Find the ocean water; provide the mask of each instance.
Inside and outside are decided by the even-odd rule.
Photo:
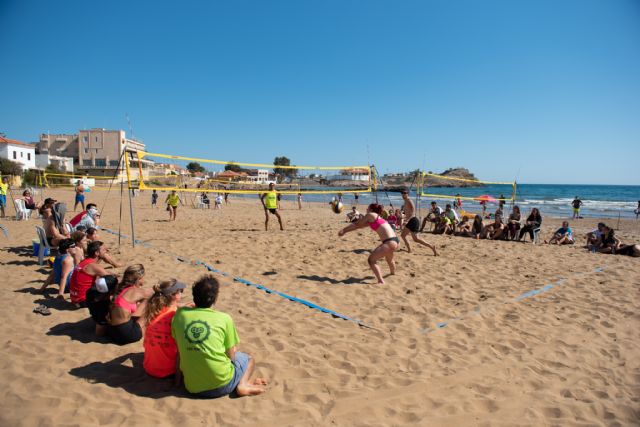
[[[621,218],[635,218],[634,211],[637,207],[640,199],[640,186],[604,185],[571,185],[549,184],[519,184],[517,188],[516,202],[525,216],[534,207],[540,209],[543,216],[548,216],[560,218],[573,216],[571,203],[577,195],[583,202],[581,210],[581,216],[586,217]],[[497,198],[502,194],[506,197],[511,197],[512,187],[503,185],[488,185],[481,188],[446,188],[430,187],[424,191],[435,194],[452,195],[459,193],[467,198],[487,194]],[[382,190],[375,194],[362,193],[359,197],[359,205],[371,203],[377,199],[379,203],[387,206],[391,204],[397,207],[403,203],[399,193],[386,192]],[[440,205],[450,203],[451,199],[432,197],[422,197],[420,202],[423,209],[427,209],[431,200],[437,200]],[[328,203],[332,197],[331,195],[306,195],[302,198],[307,201],[323,201]],[[463,200],[463,208],[472,211],[481,211],[478,201]],[[347,208],[354,202],[353,193],[344,192],[343,200]],[[497,207],[496,203],[488,203],[487,212],[494,212]],[[284,196],[284,201],[293,201],[295,196]],[[412,199],[415,200],[415,191],[411,191]],[[510,203],[507,203],[507,212],[510,208]]]

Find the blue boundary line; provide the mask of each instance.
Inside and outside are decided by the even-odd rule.
[[[502,304],[516,303],[536,296],[547,292],[555,287],[563,285],[568,278],[561,278],[561,279],[538,288],[525,292],[518,296],[507,301],[502,302]],[[454,317],[446,321],[436,323],[435,328],[423,328],[419,330],[423,334],[435,332],[448,326],[449,324],[464,320],[468,317],[469,314],[473,314],[477,315],[480,314],[481,308],[478,304],[473,311],[467,312],[460,316]],[[604,271],[605,267],[598,267],[593,270],[588,272],[574,273],[570,278],[598,273]],[[494,306],[501,303],[486,304],[485,306]]]
[[[268,294],[274,294],[290,301],[298,303],[308,307],[330,315],[335,318],[341,319],[355,323],[362,327],[370,329],[376,329],[361,321],[320,306],[309,301],[292,296],[264,286],[259,284],[253,283],[240,277],[233,277],[227,273],[215,268],[207,263],[197,260],[192,260],[165,250],[159,249],[148,243],[135,239],[135,244],[140,245],[146,248],[150,248],[173,257],[176,261],[196,265],[201,265],[209,271],[227,277],[231,277],[234,281],[254,288],[265,292]],[[100,228],[101,230],[114,235],[130,239],[130,237],[124,234],[116,232],[106,228]]]

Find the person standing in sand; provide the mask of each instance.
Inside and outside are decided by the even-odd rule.
[[[580,218],[580,208],[583,203],[578,197],[579,196],[575,196],[574,200],[572,201],[573,213],[573,219]]]
[[[176,190],[172,190],[170,194],[166,198],[165,202],[167,205],[167,209],[170,213],[170,217],[169,221],[176,221],[176,216],[178,205],[183,203],[178,195],[177,196]]]
[[[275,190],[275,184],[270,182],[269,187],[269,191],[261,195],[260,199],[264,209],[265,215],[265,230],[268,231],[269,213],[275,215],[278,220],[281,231],[284,230],[281,217],[278,211],[278,194]]]
[[[85,208],[85,201],[84,190],[85,192],[84,186],[81,180],[76,181],[75,191],[75,195],[74,212],[75,212],[78,204],[80,203],[84,212]]]
[[[404,226],[402,230],[401,236],[407,247],[407,252],[411,253],[411,248],[409,242],[406,237],[410,234],[413,241],[422,245],[429,247],[433,252],[434,256],[437,256],[436,247],[417,237],[420,227],[420,221],[415,215],[415,207],[409,196],[408,191],[403,191],[402,196],[404,203],[403,207],[404,215]]]
[[[339,231],[338,235],[342,238],[346,233],[369,226],[373,231],[377,232],[379,237],[382,242],[378,247],[374,249],[368,258],[368,263],[373,272],[379,284],[384,284],[380,268],[377,264],[378,259],[385,258],[390,268],[390,275],[394,275],[396,268],[394,257],[394,252],[399,248],[399,240],[394,230],[381,216],[384,209],[381,205],[373,203],[367,207],[367,214],[356,222],[351,224]]]
[[[0,176],[0,216],[1,218],[5,218],[5,214],[6,198],[9,188],[9,184],[7,183],[6,178]]]

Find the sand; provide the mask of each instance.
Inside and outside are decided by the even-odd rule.
[[[194,400],[170,381],[150,378],[142,371],[142,342],[120,347],[95,337],[87,311],[36,293],[49,270],[29,254],[37,220],[1,222],[10,232],[10,240],[0,236],[1,295],[6,304],[0,315],[2,326],[0,418],[1,426],[96,425],[335,425],[344,426],[413,425],[638,425],[640,416],[640,259],[589,253],[579,245],[562,247],[487,241],[425,234],[427,240],[437,245],[442,256],[434,257],[428,249],[414,245],[414,253],[397,252],[398,273],[377,286],[366,263],[368,253],[376,244],[376,235],[367,229],[338,238],[337,231],[346,224],[325,205],[305,203],[301,212],[292,200],[283,202],[286,231],[278,231],[273,216],[270,231],[264,231],[262,209],[257,201],[233,199],[221,211],[180,208],[176,223],[166,223],[167,211],[149,208],[149,193],[135,199],[136,237],[153,246],[131,248],[131,241],[102,232],[102,237],[118,260],[146,265],[147,286],[173,276],[189,284],[207,271],[202,266],[180,261],[158,249],[208,263],[219,270],[314,303],[363,322],[369,329],[223,277],[218,308],[233,316],[241,339],[240,349],[255,356],[258,374],[270,380],[267,392],[255,398]],[[87,198],[105,207],[102,225],[117,231],[119,223],[119,194],[95,191]],[[640,242],[640,222],[622,220],[618,234],[627,242]],[[570,223],[579,236],[594,227],[596,220],[586,219]],[[546,218],[542,232],[547,239],[561,221]],[[72,193],[57,189],[47,193],[70,204]],[[122,207],[122,233],[130,234],[127,204]],[[52,314],[45,317],[31,311],[40,302],[50,307]],[[544,287],[541,293],[526,293]]]

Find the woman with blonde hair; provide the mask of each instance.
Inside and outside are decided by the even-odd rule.
[[[154,292],[147,302],[143,318],[146,325],[144,341],[144,357],[143,366],[145,371],[153,377],[164,378],[177,373],[176,381],[179,381],[178,356],[178,349],[171,332],[171,323],[186,285],[174,279],[161,282],[152,288]]]
[[[138,341],[143,337],[142,326],[142,315],[145,310],[146,302],[153,293],[153,289],[143,289],[145,272],[143,264],[134,264],[126,269],[115,293],[116,296],[110,310],[110,324],[108,330],[109,335],[116,343],[122,345]]]

